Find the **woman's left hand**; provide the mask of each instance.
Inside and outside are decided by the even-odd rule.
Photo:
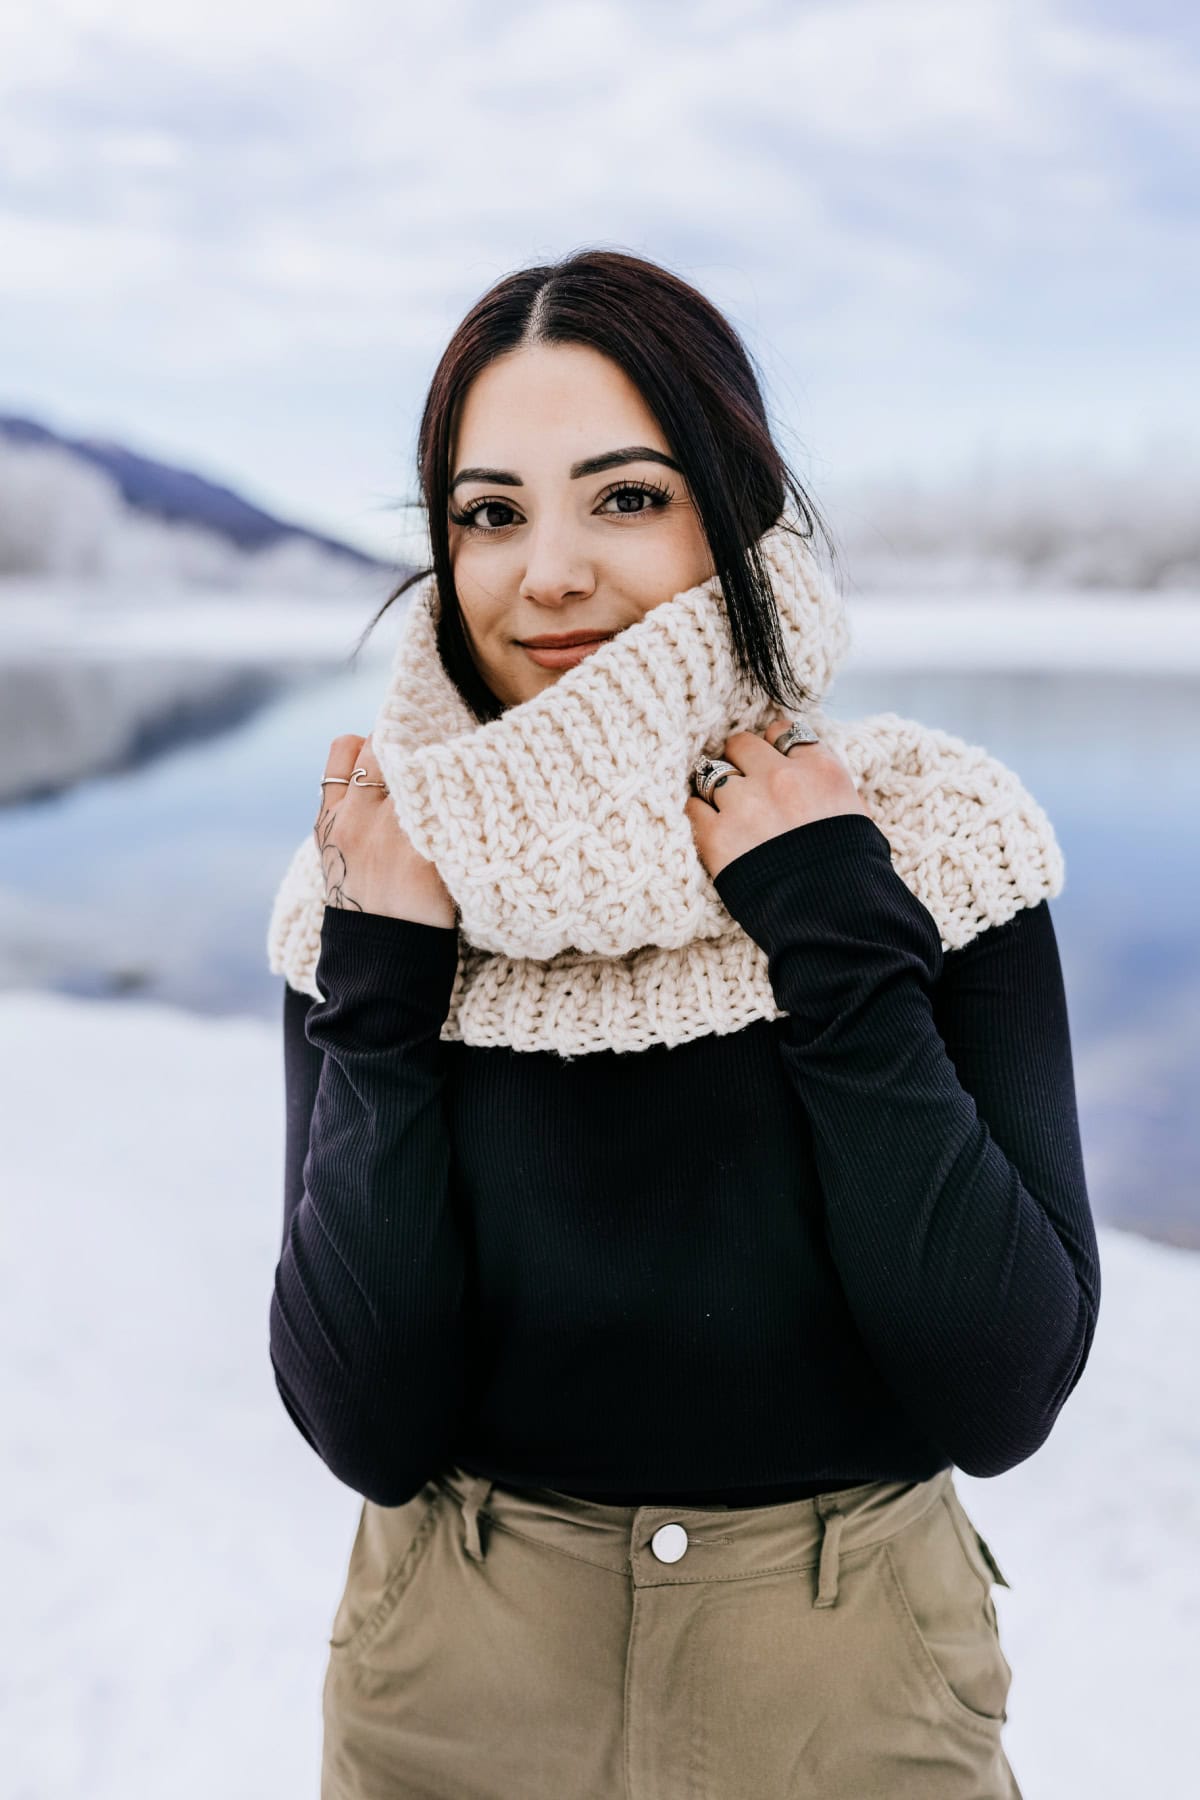
[[[820,742],[795,744],[783,755],[772,746],[790,722],[780,715],[769,721],[762,733],[747,731],[733,733],[719,754],[741,773],[730,774],[707,801],[693,795],[685,804],[700,858],[712,878],[737,856],[797,826],[844,813],[866,813],[850,773],[838,754]]]

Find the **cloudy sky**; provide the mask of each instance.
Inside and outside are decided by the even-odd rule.
[[[340,0],[11,0],[0,10],[0,410],[29,412],[63,431],[112,436],[225,481],[270,507],[387,553],[411,548],[394,502],[412,493],[415,427],[433,366],[463,311],[505,271],[595,244],[660,259],[710,294],[739,328],[762,371],[785,453],[820,502],[843,482],[906,469],[937,480],[979,459],[1087,453],[1115,465],[1198,437],[1200,23],[1186,0],[690,0],[592,0],[520,7]]]

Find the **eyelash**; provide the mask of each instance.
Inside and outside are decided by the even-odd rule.
[[[616,517],[639,518],[667,504],[673,497],[671,490],[649,481],[630,480],[616,485],[601,496],[600,505],[620,493],[628,491],[641,492],[651,497],[653,504],[634,513],[609,515]],[[476,514],[488,506],[500,505],[515,511],[511,502],[497,498],[482,498],[460,513],[450,512],[451,521],[465,529],[483,535],[500,535],[508,526],[485,527],[474,524]]]

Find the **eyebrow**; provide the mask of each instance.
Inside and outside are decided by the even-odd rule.
[[[645,446],[629,446],[586,458],[571,465],[569,473],[572,480],[637,461],[652,461],[666,466],[682,474],[680,464],[661,451]],[[470,481],[480,481],[520,488],[524,484],[516,473],[493,468],[476,467],[461,469],[454,477],[448,490],[452,493],[460,484]]]

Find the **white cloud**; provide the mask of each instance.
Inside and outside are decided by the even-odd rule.
[[[1197,60],[1182,43],[1069,11],[1066,0],[846,0],[798,7],[791,0],[709,0],[689,10],[657,0],[535,5],[506,15],[481,2],[434,9],[355,0],[57,0],[0,14],[0,259],[6,270],[0,337],[13,357],[8,397],[58,372],[48,403],[111,384],[110,428],[138,383],[159,384],[162,410],[140,400],[138,418],[188,451],[188,423],[172,415],[179,383],[244,392],[246,382],[289,380],[298,417],[329,410],[328,383],[341,382],[342,407],[366,413],[365,383],[425,379],[453,323],[502,271],[591,242],[616,244],[668,262],[750,320],[770,361],[825,382],[832,414],[849,385],[877,382],[902,358],[930,370],[925,402],[943,436],[961,430],[954,403],[969,402],[972,355],[983,396],[1000,406],[991,385],[992,346],[1044,289],[1049,302],[1031,330],[1026,379],[1073,353],[1073,308],[1094,331],[1093,296],[1123,295],[1108,345],[1096,345],[1111,404],[1130,428],[1146,403],[1140,344],[1162,334],[1154,310],[1168,294],[1182,309],[1198,285],[1193,209],[1159,207],[1155,145],[1196,130]],[[251,445],[295,471],[295,417],[258,426],[225,449],[231,458]],[[937,392],[939,360],[949,354],[968,387]],[[419,385],[396,391],[388,409],[413,413]],[[1161,407],[1180,404],[1161,370]]]
[[[1195,131],[1200,97],[1200,68],[1171,40],[1142,34],[1136,9],[1131,7],[1129,29],[1117,31],[1091,21],[1086,25],[1050,17],[1041,32],[1041,50],[1047,68],[1052,74],[1076,81],[1090,81],[1136,108]]]

